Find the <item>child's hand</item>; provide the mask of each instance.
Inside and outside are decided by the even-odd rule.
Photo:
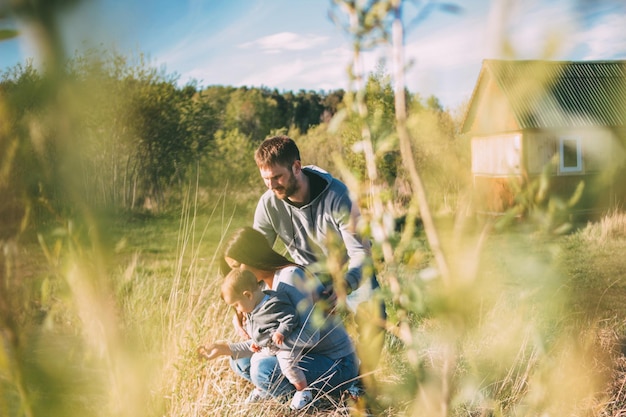
[[[200,359],[204,359],[211,360],[224,355],[229,355],[232,353],[228,345],[224,343],[213,343],[215,344],[205,345],[199,346],[196,351]]]
[[[279,332],[275,332],[272,336],[272,341],[273,341],[275,345],[282,345],[284,340],[284,336],[280,333]]]
[[[252,343],[250,346],[250,350],[253,352],[259,352],[261,351],[261,347],[257,344],[256,343]]]

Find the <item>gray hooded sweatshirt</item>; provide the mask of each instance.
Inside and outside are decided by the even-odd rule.
[[[330,253],[329,242],[340,240],[344,244],[338,246],[342,251],[343,262],[347,262],[346,283],[349,290],[356,290],[361,282],[365,263],[370,260],[369,248],[365,246],[356,231],[356,220],[359,214],[357,206],[353,204],[346,185],[318,167],[310,165],[302,168],[306,176],[318,176],[325,185],[320,193],[313,197],[309,203],[301,207],[297,207],[288,201],[277,198],[272,190],[268,190],[261,196],[255,212],[253,227],[263,233],[272,246],[278,236],[283,242],[294,262],[305,266],[314,273],[325,272],[324,262]]]

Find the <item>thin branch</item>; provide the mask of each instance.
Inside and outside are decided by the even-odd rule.
[[[392,25],[393,59],[395,66],[395,104],[397,128],[402,159],[405,167],[409,173],[412,185],[419,207],[426,235],[443,281],[446,286],[450,283],[450,272],[432,215],[427,201],[426,194],[421,178],[417,170],[412,151],[410,134],[406,124],[407,117],[406,110],[404,72],[403,40],[404,36],[400,4],[394,7],[394,19]]]

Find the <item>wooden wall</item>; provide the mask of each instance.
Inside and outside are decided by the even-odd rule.
[[[608,128],[590,128],[571,130],[560,129],[517,132],[473,137],[471,142],[472,162],[476,207],[479,212],[501,213],[512,207],[515,202],[515,196],[522,186],[539,180],[546,167],[550,167],[549,190],[551,198],[566,202],[574,195],[579,184],[584,184],[583,192],[580,199],[573,208],[574,211],[584,212],[605,210],[613,203],[623,201],[626,195],[626,177],[620,180],[620,175],[626,172],[626,167],[618,171],[619,163],[624,164],[625,156],[624,146]],[[559,145],[561,137],[581,137],[582,170],[573,172],[559,172]]]

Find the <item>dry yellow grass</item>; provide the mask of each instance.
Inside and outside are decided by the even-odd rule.
[[[568,236],[544,239],[524,232],[502,232],[487,238],[474,280],[462,280],[456,288],[445,289],[435,280],[425,280],[410,266],[398,271],[380,270],[383,283],[392,271],[402,282],[402,297],[390,300],[390,332],[377,378],[379,385],[370,408],[377,415],[473,415],[563,415],[620,416],[626,409],[624,350],[626,281],[625,234],[605,231],[618,229],[623,215],[617,212]],[[92,249],[72,247],[70,236],[43,235],[51,259],[46,260],[39,246],[25,242],[16,254],[13,276],[33,285],[22,288],[27,308],[20,317],[22,348],[14,358],[29,356],[28,362],[13,363],[10,373],[6,355],[0,365],[0,410],[5,416],[43,415],[69,417],[88,414],[95,416],[250,416],[289,415],[286,405],[274,401],[252,406],[242,404],[252,386],[232,373],[225,359],[205,363],[196,357],[196,346],[208,340],[233,339],[231,318],[218,296],[215,264],[220,239],[241,220],[222,221],[222,216],[183,215],[157,218],[117,220],[110,229],[114,252],[101,258]],[[363,414],[357,403],[324,398],[308,415],[343,416]],[[25,404],[30,413],[19,413]],[[20,381],[24,390],[21,395],[17,388]],[[600,243],[595,236],[606,235]]]

